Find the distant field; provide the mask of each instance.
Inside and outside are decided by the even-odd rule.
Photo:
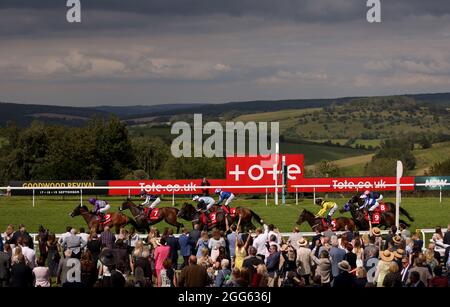
[[[375,147],[379,146],[382,140],[378,139],[371,139],[367,140],[361,139],[356,139],[356,141],[350,146],[354,148],[358,145],[371,146],[375,148]],[[310,139],[308,140],[313,142],[320,143],[324,143],[330,140],[332,144],[338,144],[343,145],[347,143],[349,139],[348,138],[344,138],[342,139],[330,139],[332,140],[324,139]]]
[[[413,153],[417,160],[416,169],[409,172],[409,175],[423,175],[426,170],[427,170],[435,163],[444,161],[450,157],[450,142],[439,143],[433,144],[431,148],[414,150]],[[366,163],[370,162],[374,154],[366,154],[362,155],[341,158],[331,161],[338,166],[344,175],[352,175],[359,176],[363,174]],[[314,166],[308,165],[309,169]]]
[[[19,223],[24,223],[30,232],[37,232],[38,226],[42,225],[57,233],[65,232],[65,227],[69,225],[73,227],[87,227],[81,217],[70,218],[69,213],[78,203],[78,199],[72,197],[67,199],[46,197],[37,197],[36,207],[32,207],[31,197],[17,197],[9,198],[1,197],[0,202],[0,231],[3,231],[10,222],[17,227]],[[234,204],[252,209],[264,219],[266,223],[273,223],[284,232],[291,232],[300,213],[304,209],[317,213],[318,207],[312,204],[312,199],[306,199],[297,206],[294,199],[290,198],[286,206],[274,206],[272,198],[266,208],[264,200],[253,200],[241,199],[237,197]],[[416,221],[412,223],[411,229],[422,228],[433,228],[438,225],[445,226],[450,222],[450,198],[444,198],[440,205],[437,192],[435,198],[402,198],[402,207],[409,211]],[[112,203],[112,210],[116,212],[123,198],[106,198]],[[347,194],[344,198],[334,199],[341,207],[349,196]],[[170,198],[163,201],[160,206],[171,206]],[[299,228],[303,231],[311,231],[310,226],[303,225]],[[161,223],[156,226],[161,230],[169,225]],[[184,225],[191,228],[190,222],[181,220]],[[185,200],[176,199],[177,206]],[[124,213],[130,215],[129,210]],[[386,199],[391,202],[395,199]],[[337,212],[337,216],[342,215]]]
[[[305,158],[305,165],[310,165],[321,161],[322,160],[337,160],[354,156],[359,156],[362,154],[367,154],[367,151],[363,150],[343,147],[335,147],[317,144],[306,144],[284,143],[280,143],[280,152],[285,153],[300,153],[304,154]]]
[[[322,108],[307,108],[305,109],[290,109],[273,112],[268,112],[248,114],[242,115],[235,118],[234,121],[241,121],[245,122],[252,121],[280,121],[300,116],[322,110]]]

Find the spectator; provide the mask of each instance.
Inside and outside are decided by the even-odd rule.
[[[121,239],[120,239],[115,242],[113,251],[115,258],[115,265],[117,270],[123,273],[128,273],[130,272],[129,263],[130,261],[127,248],[127,244]]]
[[[269,275],[267,271],[267,267],[263,264],[261,264],[257,266],[256,270],[256,274],[254,274],[252,279],[251,282],[251,286],[254,287],[268,287],[269,281]]]
[[[278,249],[281,244],[282,240],[281,239],[281,235],[279,231],[275,227],[273,224],[271,224],[269,225],[268,226],[269,231],[268,236],[270,238],[272,238],[272,236],[275,236],[276,239],[274,240],[270,240],[276,242],[277,246],[278,244]]]
[[[401,278],[402,285],[406,285],[409,278],[409,271],[411,267],[409,262],[408,258],[402,258],[401,262],[402,266],[402,269],[400,270]]]
[[[393,261],[392,261],[389,267],[389,271],[384,278],[382,286],[391,288],[393,287],[398,288],[402,287],[402,277],[400,272],[399,271],[399,267],[397,263]]]
[[[99,257],[100,260],[103,265],[108,268],[108,269],[110,273],[110,283],[111,287],[116,288],[122,288],[125,286],[126,280],[123,274],[123,272],[118,269],[115,254],[113,250],[109,249],[103,249]]]
[[[48,256],[47,254],[48,262],[48,266],[51,278],[52,277],[56,277],[57,275],[57,271],[59,263],[61,257],[59,253],[58,242],[54,233],[49,233],[48,236],[47,243],[46,241]]]
[[[81,276],[81,272],[79,262],[77,258],[72,257],[72,251],[68,249],[64,253],[65,258],[60,261],[57,272],[57,283],[64,287],[74,287],[81,286],[81,280],[77,280],[76,276]]]
[[[390,228],[388,233],[385,238],[385,242],[383,250],[384,249],[388,249],[390,245],[391,247],[393,244],[393,238],[397,232],[397,227],[394,225],[393,224]]]
[[[435,267],[439,265],[440,260],[440,256],[438,252],[435,251],[435,243],[430,243],[428,246],[427,250],[424,253],[426,261],[426,265],[430,268],[431,271],[433,271]]]
[[[310,286],[310,276],[312,271],[311,268],[312,259],[311,256],[311,251],[308,247],[308,242],[305,238],[301,238],[297,243],[298,248],[296,252],[296,255],[297,259],[296,259],[298,270],[297,268],[297,273],[303,278],[306,286]]]
[[[266,245],[266,241],[268,240],[268,234],[269,230],[267,225],[263,224],[264,230],[264,231],[260,228],[259,227],[256,231],[256,237],[253,241],[253,245],[257,250],[257,254],[264,262],[265,258],[270,254]]]
[[[103,249],[104,248],[112,249],[115,241],[115,237],[114,234],[111,233],[109,226],[105,226],[103,231],[100,236],[102,245]]]
[[[329,253],[327,250],[323,250],[320,254],[320,259],[316,258],[318,257],[313,256],[313,261],[317,264],[317,268],[315,274],[320,276],[321,278],[321,286],[324,287],[330,287],[331,277],[331,262],[329,258]]]
[[[424,288],[425,286],[425,284],[421,281],[419,272],[416,271],[412,271],[410,274],[410,278],[407,287],[413,287]]]
[[[213,230],[212,234],[212,238],[209,240],[208,245],[208,249],[211,250],[211,258],[213,262],[214,262],[219,254],[219,247],[221,246],[225,248],[226,248],[226,243],[223,237],[221,237],[220,231],[216,229],[217,230]]]
[[[278,287],[278,276],[279,272],[278,271],[280,259],[280,252],[279,252],[276,244],[272,244],[269,248],[269,255],[266,260],[266,263],[268,275],[268,286],[271,287]]]
[[[79,230],[78,236],[82,238],[85,241],[83,242],[88,242],[90,235],[87,233],[86,232],[84,227],[81,227]]]
[[[36,262],[36,254],[34,250],[29,247],[29,236],[26,236],[22,237],[22,254],[25,256],[27,265],[32,269],[35,267]]]
[[[175,271],[174,271],[172,262],[171,258],[168,258],[164,260],[163,265],[163,269],[161,269],[160,273],[161,287],[173,287],[177,284],[176,280]]]
[[[213,265],[213,261],[212,260],[209,256],[209,251],[207,248],[203,248],[201,252],[201,255],[199,259],[198,257],[197,264],[202,266],[206,268],[206,269],[212,266]]]
[[[59,238],[58,242],[61,247],[62,245],[62,244],[65,238],[71,235],[71,231],[72,227],[71,226],[67,226],[66,228],[66,232],[62,234],[61,235]],[[63,249],[63,253],[65,251],[64,247]]]
[[[346,253],[344,250],[338,247],[338,239],[336,236],[332,236],[331,239],[331,244],[332,246],[329,252],[330,258],[331,256],[332,273],[332,277],[335,278],[339,273],[339,269],[338,265],[342,260],[343,262]]]
[[[302,235],[300,234],[300,230],[298,226],[294,227],[292,235],[289,238],[287,242],[289,244],[294,247],[295,250],[298,250],[299,246],[298,245],[298,241],[302,239]]]
[[[318,228],[316,228],[315,231],[316,234],[312,238],[310,249],[313,250],[316,246],[316,244],[318,243],[318,239],[320,243],[320,240],[322,236],[322,235]],[[316,258],[318,255],[317,253]]]
[[[211,186],[210,182],[208,181],[206,177],[203,177],[202,181],[200,185],[203,186]],[[207,196],[211,195],[209,193],[209,189],[207,188],[203,189],[202,188],[202,192],[203,196]]]
[[[239,238],[239,234],[237,229],[236,231],[236,236],[237,240],[235,240],[235,253],[236,257],[235,262],[235,268],[241,269],[243,265],[244,258],[248,255],[246,251],[248,247],[251,237],[251,235],[248,236],[246,241],[245,243],[240,239]],[[238,227],[239,229],[240,220],[239,218]]]
[[[345,260],[344,260],[338,263],[339,274],[335,277],[335,278],[333,282],[333,287],[340,288],[349,288],[356,287],[356,280],[355,276],[350,273],[351,269],[351,267],[349,263]]]
[[[237,231],[237,226],[233,224],[230,228],[230,232],[228,233],[226,239],[227,237],[228,247],[229,253],[228,253],[232,262],[233,263],[234,263],[236,252],[236,244],[237,240],[242,240],[242,235],[238,232]]]
[[[8,224],[8,225],[5,231],[2,235],[4,242],[10,244],[13,249],[15,243],[11,242],[12,239],[14,234],[14,226],[12,224]]]
[[[220,264],[221,265],[221,269],[218,272],[215,278],[215,287],[220,287],[224,286],[227,281],[231,278],[230,263],[228,259],[223,259]]]
[[[11,286],[14,287],[18,287],[22,288],[31,287],[33,286],[33,279],[34,281],[32,270],[25,262],[25,258],[23,254],[19,254],[21,255],[18,255],[17,262],[12,265],[11,270]]]
[[[352,270],[353,270],[357,267],[356,263],[357,257],[355,253],[353,253],[353,246],[351,243],[347,243],[346,246],[347,253],[345,254],[344,259],[345,260],[350,264]]]
[[[72,253],[72,257],[75,258],[80,259],[81,257],[81,252],[82,250],[86,245],[88,243],[81,238],[83,237],[77,236],[77,232],[75,228],[71,228],[71,235],[66,237],[63,241],[62,245],[65,250],[70,250]]]
[[[443,239],[443,243],[447,245],[450,245],[450,224],[448,224],[447,232],[445,234]]]
[[[170,248],[166,243],[166,238],[162,237],[159,242],[159,246],[155,249],[154,258],[155,264],[155,268],[157,279],[157,286],[161,286],[160,272],[163,268],[163,264],[165,259],[169,258],[170,252]]]
[[[192,250],[191,254],[193,255],[197,255],[197,243],[201,236],[200,225],[198,223],[194,225],[194,229],[189,233],[189,236],[193,244],[192,245]]]
[[[362,267],[357,267],[356,272],[356,277],[355,286],[358,288],[365,288],[367,284],[367,274],[366,270]]]
[[[197,251],[196,256],[198,258],[202,256],[203,250],[205,247],[208,251],[208,255],[209,253],[209,247],[208,249],[209,243],[209,239],[208,232],[206,231],[202,231],[201,234],[201,238],[197,241],[196,246]]]
[[[395,261],[400,269],[402,266],[402,260],[404,256],[405,258],[405,253],[403,249],[399,248],[394,253],[394,263]]]
[[[81,256],[80,264],[81,266],[81,280],[82,284],[86,287],[91,288],[93,287],[97,279],[97,268],[91,253],[89,250],[85,250]]]
[[[138,233],[136,233],[136,230],[134,226],[130,226],[130,231],[126,239],[128,252],[131,254],[134,249],[137,242],[140,238]]]
[[[419,256],[415,259],[414,263],[414,267],[410,270],[410,280],[411,278],[411,273],[413,272],[417,272],[419,273],[419,277],[423,284],[427,287],[430,280],[431,280],[432,276],[429,270],[426,266],[426,259],[424,255],[423,254],[419,254]]]
[[[48,230],[46,229],[41,225],[39,228],[38,233],[37,240],[38,238],[39,254],[44,258],[44,262],[46,260],[48,255],[46,254],[48,253],[46,243],[48,239]]]
[[[170,248],[170,254],[169,256],[172,261],[173,269],[177,269],[178,257],[178,252],[180,249],[179,240],[173,234],[173,229],[169,227],[166,239],[167,244]]]
[[[183,258],[183,263],[181,267],[181,269],[188,265],[189,257],[191,255],[193,243],[189,234],[189,230],[186,228],[182,228],[182,233],[178,239],[180,248],[180,253]]]
[[[400,230],[400,233],[403,239],[406,240],[406,239],[411,237],[411,233],[407,228],[407,226],[402,223],[401,222],[399,226]]]
[[[434,269],[434,276],[431,280],[430,283],[430,287],[448,287],[448,282],[449,284],[448,278],[442,275],[442,267],[440,266],[436,266]]]
[[[22,237],[22,241],[25,238],[27,238],[27,245],[30,249],[34,249],[34,245],[32,237],[29,234],[26,230],[26,228],[24,224],[20,224],[19,226],[19,230],[14,233],[10,241],[11,244],[17,244],[17,240]]]
[[[91,231],[88,241],[86,246],[90,253],[91,253],[93,260],[94,263],[98,263],[97,262],[99,258],[99,255],[102,249],[102,243],[97,234],[96,231]]]
[[[355,240],[354,241],[354,245],[353,252],[356,256],[356,267],[363,267],[364,259],[364,250],[361,245],[362,241],[363,240],[357,239]]]
[[[383,286],[383,282],[386,275],[389,271],[389,269],[394,257],[394,254],[388,250],[384,250],[384,251],[380,253],[381,260],[378,263],[376,270],[374,279],[378,288]]]
[[[280,265],[281,269],[280,276],[283,283],[288,277],[288,273],[293,272],[297,276],[297,254],[295,249],[291,246],[285,243],[283,243],[280,249],[281,256],[280,259]],[[297,281],[292,278],[287,281],[287,286],[293,286],[297,284]],[[302,279],[302,284],[304,287],[304,280]]]
[[[401,248],[404,242],[403,241],[400,235],[394,235],[392,239],[392,244],[391,251],[396,251],[397,249]]]
[[[258,265],[264,264],[263,260],[260,258],[256,256],[257,252],[256,248],[252,246],[251,245],[248,249],[249,257],[245,258],[243,262],[243,267],[248,268],[249,270],[249,277],[252,285],[253,284],[254,284],[253,280],[256,273],[256,269]]]
[[[435,228],[435,232],[432,236],[432,240],[436,242],[437,241],[443,241],[444,237],[442,230],[440,226],[439,226]]]
[[[10,275],[11,263],[11,257],[6,250],[10,247],[9,243],[5,243],[4,245],[4,249],[0,251],[0,287],[7,287],[9,284]]]
[[[135,250],[133,251],[132,260],[133,265],[132,266],[133,273],[137,272],[138,268],[142,272],[145,282],[144,286],[151,285],[151,281],[152,273],[151,265],[149,257],[149,250],[143,246],[143,242],[139,240],[136,244]]]
[[[51,280],[49,268],[45,266],[45,259],[43,256],[39,256],[37,260],[37,266],[33,268],[32,272],[34,276],[34,286],[37,287],[51,287]]]
[[[190,256],[189,261],[189,265],[184,268],[181,272],[180,277],[178,284],[181,287],[206,287],[209,283],[208,275],[206,270],[204,266],[197,265],[197,258],[194,256]]]

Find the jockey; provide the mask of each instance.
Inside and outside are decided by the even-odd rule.
[[[141,199],[144,199],[145,197],[145,201],[140,205],[149,208],[148,214],[148,216],[151,212],[161,201],[160,197],[156,195],[148,194],[144,191],[143,190],[140,194]]]
[[[226,200],[225,205],[229,212],[229,204],[231,203],[235,196],[233,193],[229,192],[223,191],[219,188],[215,190],[215,194],[219,194],[219,200],[217,203],[218,207],[224,200]]]
[[[193,201],[195,201],[199,203],[197,205],[198,211],[202,211],[204,212],[208,222],[210,222],[209,216],[211,207],[215,204],[215,200],[211,197],[207,196],[198,197],[200,196],[196,195],[193,197]]]
[[[110,209],[110,206],[108,202],[103,200],[98,200],[95,198],[89,198],[88,202],[94,206],[93,214],[98,214],[100,217],[100,221],[103,222],[105,213]]]
[[[371,221],[373,213],[374,210],[379,206],[379,202],[383,199],[383,195],[377,192],[366,190],[360,197],[360,198],[365,200],[363,205],[358,209],[361,210],[365,208],[369,208],[368,211],[369,217],[369,221]]]
[[[327,224],[330,224],[332,219],[332,216],[337,209],[338,209],[338,205],[334,202],[329,201],[325,201],[321,198],[317,198],[315,201],[315,204],[321,207],[320,211],[317,213],[315,217],[322,217],[325,212],[329,209],[326,219]]]

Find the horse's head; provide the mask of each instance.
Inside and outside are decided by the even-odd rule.
[[[83,212],[87,212],[90,210],[87,207],[81,204],[77,206],[73,209],[73,211],[69,214],[73,219],[73,217],[81,215]]]
[[[119,208],[119,212],[120,211],[126,210],[130,208],[130,202],[131,202],[130,198],[127,198],[127,200],[123,202]]]
[[[181,207],[181,208],[176,216],[184,219],[188,219],[192,217],[193,216],[193,212],[195,212],[195,208],[189,203],[185,202]]]
[[[296,223],[296,224],[300,225],[307,220],[306,219],[306,218],[308,214],[307,215],[307,211],[305,208],[300,215]]]

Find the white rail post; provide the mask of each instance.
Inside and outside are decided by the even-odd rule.
[[[440,202],[442,205],[442,186],[439,187],[440,191]]]
[[[316,191],[314,186],[313,191],[313,202],[315,205],[316,199]]]
[[[278,167],[279,149],[279,143],[276,143],[275,146],[276,151],[275,156],[275,175],[276,173],[275,182],[275,193],[274,197],[275,205],[278,205]]]
[[[265,201],[265,205],[268,206],[268,188],[266,188]]]
[[[175,206],[174,195],[174,189],[172,192],[172,206]]]
[[[80,205],[84,204],[83,203],[83,189],[80,189]]]
[[[128,190],[128,197],[130,200],[131,196],[131,192],[129,188]]]
[[[296,188],[296,205],[298,205],[298,188]]]
[[[400,181],[403,174],[403,165],[401,161],[397,161],[396,178],[396,209],[395,224],[398,230],[399,228],[399,217],[400,209],[399,211],[401,199],[401,190]]]
[[[33,189],[32,204],[33,207],[35,207],[35,189]]]

